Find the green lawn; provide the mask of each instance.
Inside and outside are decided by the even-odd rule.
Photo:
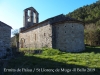
[[[44,51],[40,54],[30,54],[26,53],[26,54],[19,57],[15,59],[13,59],[8,62],[8,66],[5,68],[7,69],[11,68],[16,70],[20,69],[19,72],[11,72],[13,71],[8,72],[4,72],[4,75],[85,75],[83,74],[88,75],[100,75],[100,47],[96,47],[94,48],[90,47],[86,47],[86,50],[80,53],[70,53],[62,52],[58,50],[54,49],[46,48],[41,49]],[[27,70],[30,69],[29,71]]]

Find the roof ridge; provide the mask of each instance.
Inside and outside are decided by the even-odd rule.
[[[1,23],[11,28],[12,28],[12,27],[5,23],[1,21],[0,22]]]

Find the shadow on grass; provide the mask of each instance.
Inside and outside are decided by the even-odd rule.
[[[88,53],[92,52],[96,53],[100,53],[100,47],[96,47],[86,46],[84,51],[82,52],[87,52]]]
[[[4,74],[2,75],[85,75],[83,74],[88,75],[100,75],[100,70],[99,68],[95,68],[95,70],[93,69],[88,69],[88,67],[71,64],[68,64],[55,61],[54,61],[49,58],[50,59],[36,57],[34,56],[23,56],[19,57],[17,59],[13,59],[8,62],[8,66],[4,68],[8,69],[12,69],[10,68],[17,70],[19,67],[19,72],[11,72],[11,70],[8,72],[4,72]],[[30,72],[28,72],[28,69],[30,69]],[[35,72],[32,72],[33,71]]]

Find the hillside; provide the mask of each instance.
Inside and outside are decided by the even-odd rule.
[[[95,23],[96,25],[100,25],[100,1],[98,1],[94,3],[93,4],[84,6],[77,9],[72,12],[69,13],[65,16],[70,16],[71,17],[82,21],[86,23]]]

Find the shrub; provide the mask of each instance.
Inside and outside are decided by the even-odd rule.
[[[45,48],[44,47],[43,52],[42,54],[46,56],[50,56],[62,54],[62,52],[56,49],[49,48]]]

